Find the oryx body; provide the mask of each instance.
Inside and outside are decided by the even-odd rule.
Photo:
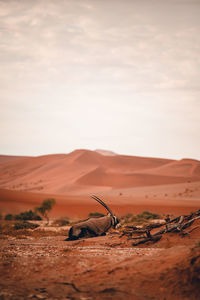
[[[98,202],[106,208],[109,212],[107,215],[99,218],[91,218],[89,219],[74,225],[70,228],[69,233],[68,241],[73,240],[75,240],[81,238],[92,237],[104,235],[111,227],[115,228],[119,222],[118,218],[116,217],[108,207],[102,200],[95,196],[91,197]]]

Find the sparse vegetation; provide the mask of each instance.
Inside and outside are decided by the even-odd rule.
[[[120,223],[124,224],[122,223],[128,223],[132,222],[134,215],[130,213],[127,214],[121,217],[120,222]]]
[[[47,224],[49,223],[49,219],[48,214],[55,204],[56,203],[55,199],[51,198],[49,198],[44,200],[41,206],[35,208],[35,212],[40,214],[45,218],[47,219]]]
[[[24,236],[28,235],[45,236],[50,233],[43,231],[34,232],[34,230],[30,235],[30,231],[26,229],[34,229],[40,226],[26,221],[31,220],[35,220],[39,221],[43,219],[41,217],[39,214],[46,218],[49,223],[48,213],[52,208],[55,204],[55,200],[50,198],[43,201],[42,205],[39,207],[37,207],[33,210],[22,212],[18,214],[14,214],[8,213],[10,214],[5,215],[4,220],[1,220],[0,225],[0,238],[6,238],[6,236],[15,236],[19,237],[24,235]],[[64,219],[66,220],[62,220],[62,224],[69,222],[69,220]],[[50,235],[52,235],[51,232]]]
[[[127,214],[121,218],[121,223],[135,223],[140,224],[148,221],[154,219],[159,219],[161,218],[158,214],[146,211],[143,211],[142,213],[135,215],[134,215],[130,213]]]
[[[41,218],[37,213],[32,211],[33,210],[28,210],[30,211],[26,211],[19,214],[15,216],[15,219],[18,220],[41,220]]]
[[[88,216],[91,217],[101,217],[105,216],[105,214],[98,212],[91,212],[91,214],[90,212]]]
[[[34,211],[31,210],[19,213],[19,214],[10,214],[5,215],[5,220],[25,220],[23,221],[32,220],[42,220],[41,215],[46,218],[49,223],[48,212],[49,214],[49,212],[55,204],[56,203],[55,199],[51,198],[44,200],[41,206],[35,208]]]
[[[139,214],[135,216],[139,219],[147,219],[145,220],[154,219],[159,219],[160,217],[158,214],[146,211],[144,211],[140,214]]]
[[[16,222],[14,225],[14,229],[34,229],[40,226],[37,224],[35,224],[25,221],[22,222]]]
[[[15,215],[11,214],[7,214],[6,216],[5,214],[5,220],[9,220],[7,221],[14,220],[15,219]]]
[[[135,246],[149,242],[153,243],[157,242],[161,239],[164,234],[169,233],[177,233],[183,237],[190,235],[192,231],[197,230],[200,226],[198,224],[190,230],[185,230],[187,229],[196,221],[200,218],[200,210],[197,211],[189,215],[182,215],[171,220],[170,219],[163,224],[151,224],[140,226],[126,226],[121,236],[127,235],[128,239],[136,240],[140,240],[135,242],[131,245]],[[162,228],[160,229],[161,230],[150,232],[156,228]],[[140,215],[148,215],[150,214],[146,212],[144,212]],[[136,234],[138,236],[133,236]],[[197,243],[197,248],[199,244]]]
[[[33,227],[31,222],[26,222],[32,225],[30,225],[24,224],[24,221],[22,221],[8,220],[10,221],[2,220],[0,222],[0,239],[6,239],[10,236],[14,237],[18,239],[30,237],[36,238],[52,236],[64,235],[68,234],[66,230],[53,231],[47,230],[43,230],[38,227],[40,225],[34,224],[33,223]],[[31,229],[35,229],[36,227],[37,225],[37,230],[28,230]]]
[[[5,220],[25,220],[23,221],[30,220],[41,220],[41,218],[37,213],[32,211],[33,210],[29,210],[29,211],[22,212],[19,214],[14,215],[12,214],[8,214],[5,216]]]

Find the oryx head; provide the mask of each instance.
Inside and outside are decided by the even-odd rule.
[[[118,227],[119,223],[119,219],[113,214],[111,210],[101,199],[94,195],[90,196],[99,203],[105,208],[106,208],[110,215],[111,216],[112,226],[114,228]]]

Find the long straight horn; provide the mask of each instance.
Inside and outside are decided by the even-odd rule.
[[[90,196],[99,203],[106,208],[111,215],[114,216],[114,215],[111,210],[101,199],[94,195]]]

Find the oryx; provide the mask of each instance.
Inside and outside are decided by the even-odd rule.
[[[69,237],[66,239],[67,241],[76,240],[80,238],[93,237],[105,235],[106,233],[111,227],[116,228],[116,227],[119,223],[119,222],[118,218],[114,215],[109,207],[100,199],[96,196],[92,195],[91,197],[99,203],[106,208],[109,213],[105,216],[97,218],[90,218],[87,220],[74,225],[70,228],[69,233]]]

